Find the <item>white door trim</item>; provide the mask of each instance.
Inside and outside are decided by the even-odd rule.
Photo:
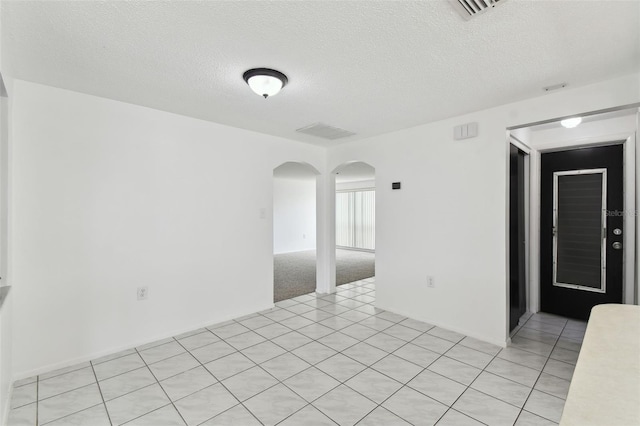
[[[532,186],[530,200],[531,210],[530,235],[539,237],[540,229],[540,155],[544,153],[577,149],[588,147],[622,144],[624,153],[624,172],[623,187],[624,209],[625,215],[623,219],[624,232],[623,237],[624,262],[623,267],[623,304],[637,304],[636,295],[636,206],[636,133],[614,134],[582,139],[577,146],[574,141],[562,141],[545,145],[544,149],[536,150],[536,165],[530,169],[532,173],[531,182],[538,183]],[[533,238],[539,242],[530,250],[531,256],[531,302],[530,306],[531,312],[538,312],[540,308],[540,279],[539,275],[540,255],[539,238]]]

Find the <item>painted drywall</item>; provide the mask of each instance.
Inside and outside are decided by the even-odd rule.
[[[362,159],[376,168],[377,194],[377,261],[378,303],[381,307],[500,344],[506,337],[506,127],[565,115],[640,101],[638,74],[412,128],[330,149],[328,163],[323,149],[114,101],[19,81],[13,86],[13,184],[14,350],[14,379],[257,310],[272,304],[272,217],[260,218],[260,211],[272,212],[273,168],[287,161],[304,161],[325,172],[350,161]],[[318,282],[321,292],[335,287],[334,245],[335,174],[322,172],[317,181]],[[452,141],[453,125],[478,120],[480,137],[463,141]],[[137,302],[134,294],[138,285],[149,285],[149,300]],[[426,274],[435,276],[435,289],[426,288]],[[403,190],[391,191],[390,182],[401,181]]]
[[[506,137],[507,127],[632,103],[640,101],[640,75],[633,74],[592,85],[549,94],[536,98],[379,136],[330,149],[327,167],[331,170],[349,161],[364,161],[375,167],[377,187],[376,239],[377,306],[497,344],[505,344],[507,337],[507,275],[506,248],[508,148]],[[460,141],[453,140],[453,126],[478,121],[479,137]],[[427,275],[435,276],[435,288],[427,288]],[[391,191],[391,182],[402,181],[402,190]]]
[[[359,181],[349,182],[336,182],[336,191],[356,190],[361,189],[370,189],[375,188],[375,178],[370,180]]]
[[[9,134],[9,100],[5,93],[0,93],[0,286],[11,286],[11,279],[9,272],[9,218],[8,214],[9,190]],[[12,294],[10,289],[4,300],[0,305],[0,423],[5,424],[10,406],[12,374]],[[2,20],[0,15],[0,83],[6,91],[9,82],[4,79],[5,63],[2,59]]]
[[[636,118],[637,108],[629,110],[626,115],[622,116],[585,122],[576,127],[571,129],[565,128],[559,125],[555,127],[551,128],[538,129],[535,127],[531,129],[530,136],[529,145],[536,150],[546,150],[555,148],[559,146],[567,147],[578,146],[595,139],[609,140],[612,141],[621,140],[636,131]],[[619,139],[615,138],[619,135]]]
[[[316,179],[294,179],[274,177],[273,190],[273,206],[274,254],[311,250],[316,249]]]
[[[9,273],[9,221],[8,213],[9,191],[9,121],[9,98],[0,96],[0,278],[0,286],[11,286],[11,277]],[[12,370],[12,294],[10,288],[0,306],[0,422],[4,421],[7,417],[10,403]]]
[[[14,379],[267,308],[273,305],[272,181],[274,167],[288,161],[307,162],[318,170],[325,170],[325,149],[156,110],[17,80],[13,88],[13,246]],[[136,301],[136,288],[149,286],[148,300]]]
[[[7,417],[10,406],[12,378],[12,293],[10,292],[4,302],[0,311],[0,403],[0,421],[3,425]]]

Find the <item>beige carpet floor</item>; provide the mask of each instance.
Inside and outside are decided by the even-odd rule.
[[[292,298],[315,291],[316,285],[316,254],[315,250],[274,255],[274,302]],[[370,277],[375,275],[375,253],[350,250],[336,249],[336,284],[340,285]]]

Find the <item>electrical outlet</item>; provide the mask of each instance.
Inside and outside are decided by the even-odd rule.
[[[306,239],[306,234],[303,234],[302,238],[303,236],[303,239]]]
[[[432,288],[436,287],[435,286],[435,278],[432,276],[428,276],[427,279],[427,287]]]
[[[144,287],[138,287],[137,290],[137,299],[138,301],[142,300],[146,300],[148,297],[148,287],[146,286]]]

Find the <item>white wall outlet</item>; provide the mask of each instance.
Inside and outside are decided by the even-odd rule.
[[[303,233],[302,238],[305,239],[306,239],[306,234]]]
[[[432,288],[436,287],[435,286],[435,278],[432,276],[427,276],[427,287]]]
[[[260,208],[260,210],[259,215],[260,219],[266,219],[267,211],[266,213],[266,208]]]
[[[138,287],[137,290],[137,299],[138,301],[142,300],[146,300],[148,297],[148,287],[146,286],[142,287]]]

